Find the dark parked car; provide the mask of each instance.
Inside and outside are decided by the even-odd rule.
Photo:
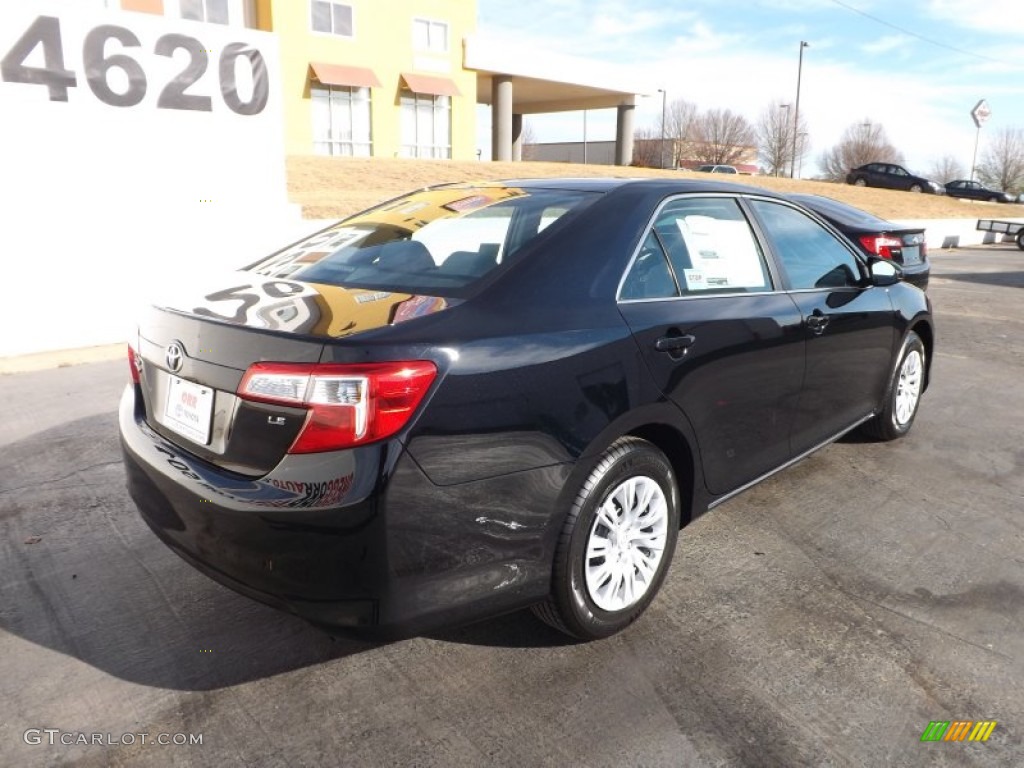
[[[145,312],[128,352],[130,376],[118,414],[128,487],[145,521],[166,544],[201,571],[242,593],[331,627],[379,627],[406,634],[531,606],[542,619],[579,638],[607,637],[642,614],[666,577],[680,528],[708,510],[858,426],[886,441],[910,431],[934,356],[931,310],[926,294],[898,280],[898,269],[888,260],[865,257],[803,207],[766,191],[714,181],[545,180],[444,186],[417,192],[362,213],[222,279],[207,275],[193,293],[158,302]]]
[[[880,187],[889,189],[938,194],[944,194],[944,188],[936,182],[912,174],[900,165],[889,163],[870,163],[851,170],[847,176],[846,183],[858,186]]]
[[[1013,195],[999,191],[986,188],[977,181],[965,180],[949,181],[945,186],[946,194],[953,197],[985,201],[995,203],[1012,203],[1018,199]]]
[[[790,197],[813,211],[826,220],[850,239],[865,255],[889,259],[899,264],[906,280],[926,291],[930,275],[925,230],[918,227],[903,227],[855,207],[824,196],[791,193]]]

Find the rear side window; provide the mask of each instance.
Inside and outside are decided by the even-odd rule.
[[[860,285],[861,272],[858,260],[834,235],[808,216],[794,208],[777,203],[760,200],[755,200],[750,203],[761,220],[766,234],[789,279],[791,288],[795,290],[837,288]]]
[[[660,210],[622,284],[620,299],[629,300],[726,293],[768,292],[772,286],[764,258],[748,222],[734,198],[686,198],[669,201]]]
[[[458,297],[473,283],[500,266],[514,260],[526,245],[539,241],[567,214],[582,208],[598,197],[597,193],[559,190],[530,190],[513,187],[456,187],[424,190],[354,216],[248,268],[257,274],[346,287]]]

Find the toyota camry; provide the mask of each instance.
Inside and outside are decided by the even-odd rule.
[[[758,189],[728,183],[682,180],[520,180],[433,187],[381,204],[232,273],[206,275],[187,291],[157,298],[142,315],[128,350],[130,380],[120,403],[120,430],[130,492],[148,526],[181,557],[224,585],[329,628],[372,628],[406,634],[531,607],[542,620],[580,639],[602,638],[628,626],[649,606],[667,576],[679,532],[699,515],[857,427],[879,440],[901,438],[913,424],[934,356],[934,330],[927,296],[902,281],[899,265],[860,253],[828,223],[797,203]]]

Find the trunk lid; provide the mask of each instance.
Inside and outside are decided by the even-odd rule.
[[[318,363],[328,341],[351,337],[446,308],[448,301],[437,297],[274,279],[243,271],[211,280],[201,287],[170,286],[140,317],[137,349],[147,422],[166,439],[199,457],[231,471],[252,476],[265,474],[280,462],[306,421],[306,408],[244,400],[235,394],[246,370],[256,362]]]

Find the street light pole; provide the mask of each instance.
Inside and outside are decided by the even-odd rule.
[[[799,131],[799,113],[801,89],[803,49],[809,47],[809,43],[800,40],[799,57],[797,87],[794,114],[794,128],[792,146],[792,152],[790,174],[793,179],[796,162],[797,144],[797,134]]]
[[[660,168],[665,169],[665,141],[666,111],[667,91],[664,89],[658,89],[658,92],[662,93],[663,98],[661,128],[660,151]]]

